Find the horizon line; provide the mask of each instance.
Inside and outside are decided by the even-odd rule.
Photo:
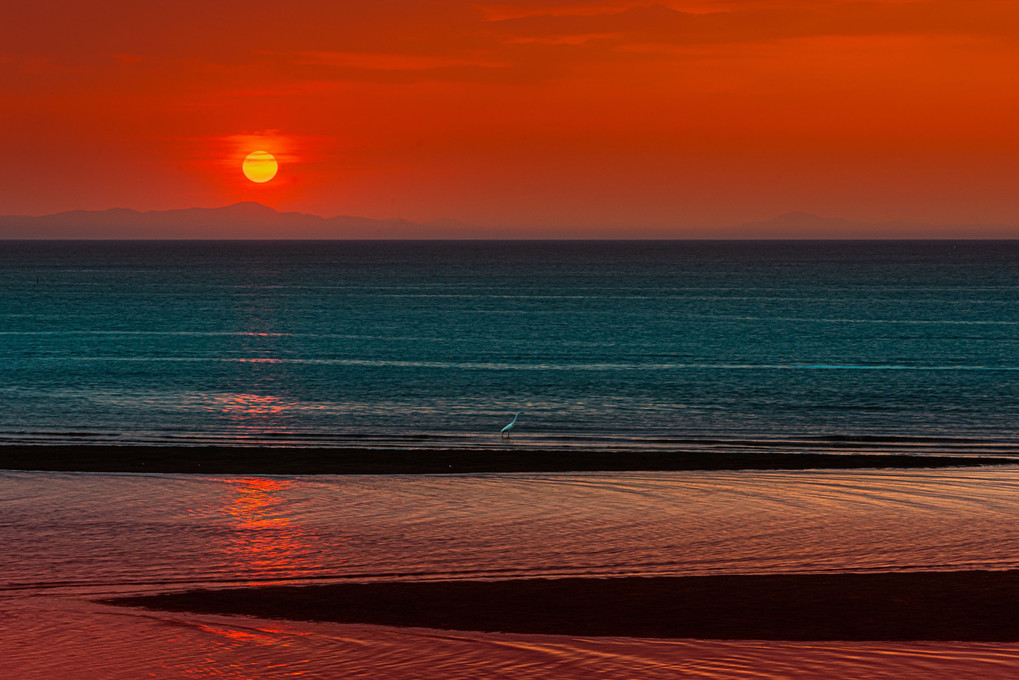
[[[13,218],[36,219],[54,217],[76,213],[132,212],[141,215],[160,213],[192,211],[216,211],[245,206],[256,206],[282,216],[293,215],[327,220],[349,218],[388,222],[395,221],[410,222],[426,226],[439,222],[458,222],[468,226],[480,226],[456,217],[445,216],[421,221],[416,218],[396,217],[372,217],[342,213],[330,216],[298,210],[282,210],[258,201],[246,200],[221,205],[139,209],[117,206],[106,208],[72,208],[41,214],[0,213],[0,219]],[[900,218],[892,219],[855,219],[838,216],[825,216],[799,209],[791,209],[768,217],[756,218],[729,223],[729,227],[760,225],[786,218],[805,218],[829,222],[843,222],[852,225],[880,226],[891,225],[924,226],[943,228],[986,227],[1019,227],[1011,222],[956,222],[940,223]],[[700,223],[700,228],[711,228],[710,224]],[[714,228],[726,228],[718,224],[713,224]],[[507,228],[503,226],[487,228]]]
[[[1019,242],[1019,235],[1012,237],[982,237],[965,238],[948,236],[944,237],[781,237],[682,237],[666,238],[644,237],[562,237],[536,238],[532,237],[414,238],[357,237],[345,238],[197,238],[100,238],[90,237],[68,238],[10,238],[0,237],[0,243],[75,243],[84,242],[107,243],[303,243],[380,242],[428,243],[433,242],[554,243],[646,242],[651,243],[694,242],[714,243],[731,242],[812,243],[905,243],[928,242],[984,243]]]

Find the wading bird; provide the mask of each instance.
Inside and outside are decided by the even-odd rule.
[[[517,412],[515,415],[513,420],[501,430],[501,436],[508,437],[511,431],[515,425],[520,412]]]

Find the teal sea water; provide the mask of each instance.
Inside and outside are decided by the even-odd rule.
[[[500,446],[499,429],[521,410],[512,445],[820,450],[1002,451],[1019,447],[1019,242],[1,242],[0,249],[0,442],[88,442],[473,447]]]

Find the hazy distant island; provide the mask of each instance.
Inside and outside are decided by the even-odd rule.
[[[142,211],[120,208],[104,210],[76,210],[41,216],[0,215],[0,239],[89,240],[145,239],[224,240],[246,239],[257,240],[289,239],[312,240],[354,239],[519,239],[519,232],[506,228],[482,227],[447,218],[421,223],[400,218],[384,219],[342,215],[329,218],[301,212],[282,212],[255,202],[243,202],[222,207]],[[720,227],[690,226],[679,225],[673,230],[634,227],[625,233],[627,238],[766,239],[890,239],[935,238],[1014,239],[1019,229],[1008,225],[949,226],[906,222],[861,222],[817,216],[803,212],[791,212],[770,219]],[[619,232],[586,232],[582,234],[564,229],[551,228],[542,232],[542,238],[619,238]]]
[[[145,211],[117,208],[106,210],[78,210],[42,216],[0,216],[0,239],[104,240],[131,239],[254,239],[383,239],[462,238],[467,226],[455,220],[441,220],[419,223],[401,219],[377,219],[349,216],[327,218],[299,212],[282,212],[255,202],[242,202],[220,208],[195,208]]]

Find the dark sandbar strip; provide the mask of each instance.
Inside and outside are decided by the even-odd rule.
[[[1019,641],[1019,572],[968,572],[811,575],[777,575],[584,579],[580,578],[496,581],[414,582],[312,586],[279,586],[224,590],[202,590],[173,594],[105,600],[107,604],[210,614],[242,615],[270,618],[515,633],[717,639],[897,641]]]
[[[231,474],[425,474],[521,472],[741,470],[768,470],[961,467],[1018,464],[1019,458],[967,456],[918,456],[898,454],[843,454],[756,452],[705,452],[561,450],[429,450],[342,448],[222,447],[118,446],[81,445],[62,446],[0,445],[0,469],[17,470]]]

